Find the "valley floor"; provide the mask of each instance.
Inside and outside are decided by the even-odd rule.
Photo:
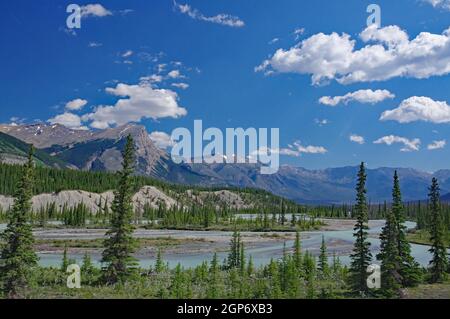
[[[161,295],[159,290],[165,279],[157,277],[150,277],[125,287],[112,287],[83,284],[81,289],[72,290],[65,287],[63,273],[59,273],[63,251],[67,248],[68,258],[81,265],[84,253],[88,253],[97,267],[100,263],[105,229],[63,228],[53,226],[50,228],[33,230],[36,240],[35,248],[39,255],[41,267],[55,267],[57,275],[53,269],[43,268],[38,278],[46,284],[39,284],[25,291],[26,298],[52,299],[67,298],[81,299],[126,298],[171,298],[171,295]],[[210,263],[215,252],[219,261],[225,260],[229,251],[232,232],[213,231],[162,230],[139,228],[134,233],[139,243],[138,257],[140,266],[145,272],[154,267],[159,248],[163,251],[163,258],[173,272],[179,262],[187,272],[205,262]],[[342,264],[349,264],[348,256],[353,248],[353,220],[323,219],[324,224],[318,231],[301,232],[302,250],[318,256],[322,237],[326,241],[330,262],[333,255],[340,256]],[[255,266],[258,267],[270,264],[272,260],[280,260],[285,250],[291,252],[295,237],[295,232],[242,232],[241,236],[245,246],[246,254],[251,255]],[[405,299],[450,298],[450,281],[442,284],[431,285],[425,284],[405,290]],[[326,298],[348,298],[347,287],[341,281],[329,280],[321,280],[316,283],[314,298],[321,298],[319,293],[324,285],[333,293]],[[369,222],[373,253],[378,249],[377,237],[384,223],[379,220]],[[428,246],[420,245],[413,245],[413,255],[423,266],[429,261]],[[308,298],[308,288],[306,282],[300,282],[301,290],[292,298]],[[205,298],[205,286],[200,285],[192,291],[204,291],[199,295],[186,295],[190,297]],[[254,284],[247,277],[244,288],[249,290]],[[228,290],[226,297],[233,298]],[[166,286],[167,292],[172,288]],[[224,273],[224,278],[229,275]],[[289,297],[284,295],[279,298]],[[415,227],[412,223],[409,227]]]
[[[139,249],[136,254],[142,268],[147,268],[153,264],[159,249],[163,251],[164,257],[171,267],[175,267],[179,262],[185,267],[194,267],[205,261],[211,261],[214,253],[218,253],[219,259],[223,260],[227,255],[233,232],[226,231],[200,231],[149,229],[140,228],[135,231],[134,236],[139,239]],[[97,264],[101,257],[105,229],[86,229],[50,228],[48,229],[36,229],[34,233],[36,238],[36,249],[40,258],[40,264],[47,267],[60,265],[62,254],[66,246],[70,258],[80,262],[87,252]],[[327,245],[330,259],[335,255],[340,257],[342,263],[348,264],[350,254],[353,248],[353,220],[324,219],[324,225],[320,230],[314,231],[301,232],[302,249],[318,257],[321,243],[323,237]],[[252,257],[256,265],[263,265],[269,263],[271,259],[282,258],[284,250],[291,251],[295,237],[295,232],[241,232],[242,240],[248,255]],[[372,243],[372,249],[375,254],[379,248],[378,236],[384,221],[370,221],[370,236]],[[423,265],[427,265],[429,260],[428,247],[421,245],[413,245],[413,252],[418,261]]]

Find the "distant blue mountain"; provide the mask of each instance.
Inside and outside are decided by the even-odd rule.
[[[203,175],[210,176],[228,183],[243,187],[253,187],[262,188],[276,194],[304,203],[331,203],[354,202],[356,178],[358,170],[357,166],[352,167],[330,168],[322,170],[308,170],[303,168],[288,166],[282,166],[276,175],[259,175],[257,167],[251,167],[247,165],[221,165],[193,166],[193,170]],[[432,177],[437,177],[440,182],[442,194],[450,193],[450,171],[444,171],[434,174],[407,168],[379,168],[367,170],[367,178],[368,200],[374,203],[391,200],[393,172],[398,171],[404,201],[420,200],[427,198],[428,190]]]
[[[260,175],[260,164],[185,164],[179,165],[172,162],[167,152],[158,148],[149,137],[145,127],[132,124],[100,131],[74,131],[58,125],[35,124],[19,126],[0,126],[0,131],[12,136],[21,141],[34,144],[41,149],[41,155],[49,164],[64,163],[81,170],[114,171],[119,169],[122,161],[121,153],[126,135],[131,134],[135,140],[137,161],[136,170],[138,174],[156,177],[170,182],[208,186],[230,186],[260,188],[281,196],[303,203],[325,204],[336,203],[349,203],[354,202],[356,178],[358,167],[354,166],[313,170],[290,166],[282,166],[276,175]],[[438,178],[444,200],[450,200],[450,170],[441,170],[433,174],[409,168],[378,168],[367,170],[367,196],[371,203],[391,201],[392,178],[396,169],[398,171],[404,201],[422,200],[427,198],[428,188],[433,177]],[[5,144],[3,152],[8,153],[11,148]],[[3,140],[9,140],[5,134]],[[7,158],[9,154],[2,154]],[[0,160],[2,155],[0,147]]]

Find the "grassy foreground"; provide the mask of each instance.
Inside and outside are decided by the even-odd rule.
[[[290,289],[275,281],[262,271],[257,270],[250,276],[235,272],[217,271],[216,276],[211,276],[204,265],[203,271],[199,268],[195,270],[176,269],[171,271],[165,269],[160,273],[150,272],[140,278],[125,285],[107,286],[94,284],[99,273],[92,274],[87,278],[88,282],[83,281],[81,289],[68,289],[65,284],[66,275],[57,269],[42,269],[36,272],[36,280],[33,285],[22,291],[22,297],[26,299],[206,299],[223,298],[232,299],[241,298],[264,299],[282,299],[286,298],[307,299],[337,299],[358,298],[351,294],[342,277],[331,272],[328,278],[315,278],[312,282],[304,279],[297,280]],[[431,284],[423,284],[403,290],[403,299],[450,299],[450,280],[443,283]]]
[[[406,293],[406,299],[450,299],[450,280],[443,283],[433,284],[422,284],[417,287],[409,288]]]

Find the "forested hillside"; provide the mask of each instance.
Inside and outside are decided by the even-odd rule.
[[[6,134],[0,132],[0,162],[21,162],[27,159],[26,158],[29,146],[28,144],[16,138]],[[68,164],[59,158],[53,157],[44,151],[38,149],[35,151],[34,158],[37,164],[43,166],[47,166],[63,168],[69,166]]]
[[[68,190],[80,190],[93,193],[103,193],[115,189],[119,181],[118,175],[114,173],[96,172],[89,172],[66,169],[56,169],[45,167],[36,167],[35,172],[35,180],[33,193],[36,195],[46,193],[56,193]],[[144,186],[153,186],[166,193],[178,199],[176,195],[190,191],[191,196],[198,196],[202,192],[213,192],[221,190],[227,190],[239,194],[244,198],[258,206],[279,206],[282,204],[285,206],[299,206],[293,202],[271,194],[263,190],[255,189],[226,188],[220,187],[195,187],[188,185],[171,184],[153,178],[140,176],[132,177],[134,189],[136,192]],[[13,196],[15,192],[19,178],[23,169],[21,165],[0,164],[0,195]]]

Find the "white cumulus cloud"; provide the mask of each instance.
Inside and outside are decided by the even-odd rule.
[[[401,102],[400,106],[397,108],[392,110],[388,110],[382,113],[380,120],[385,121],[389,120],[396,121],[400,123],[408,123],[418,121],[422,121],[436,123],[450,123],[450,106],[444,101],[435,101],[428,97],[423,97],[413,96]]]
[[[238,17],[227,14],[222,13],[212,16],[207,16],[202,13],[198,10],[193,8],[187,4],[179,4],[174,0],[174,7],[180,12],[187,15],[193,19],[222,25],[232,27],[237,27],[237,28],[245,26],[245,22]]]
[[[156,119],[168,117],[177,118],[187,115],[187,110],[178,104],[178,96],[176,92],[165,89],[154,89],[148,84],[142,83],[138,85],[131,85],[120,83],[114,88],[107,88],[106,92],[122,98],[117,101],[115,105],[98,106],[93,113],[84,115],[82,119],[85,121],[91,121],[90,126],[96,128],[106,128],[112,125],[120,125],[132,122],[139,122],[143,119],[147,118]]]
[[[133,55],[135,53],[131,50],[129,50],[121,54],[122,59],[123,58],[127,58]]]
[[[365,140],[363,136],[355,135],[357,134],[353,134],[349,136],[349,140],[352,142],[354,142],[362,145],[363,144],[365,143]]]
[[[334,96],[336,97],[325,96],[319,99],[319,103],[330,106],[336,106],[341,103],[346,104],[351,103],[349,102],[355,101],[361,103],[375,104],[383,101],[386,99],[391,99],[396,96],[387,90],[378,90],[374,91],[369,89],[367,90],[360,90],[350,93],[348,93],[343,96]]]
[[[66,103],[65,108],[66,109],[70,111],[74,111],[81,110],[86,104],[87,106],[88,101],[83,99],[76,99]]]
[[[112,15],[112,12],[105,8],[103,5],[99,4],[88,4],[86,5],[81,7],[81,16],[84,17],[103,17]]]
[[[401,149],[402,152],[404,152],[419,151],[421,142],[420,139],[416,138],[411,140],[404,137],[397,136],[393,135],[388,135],[390,136],[385,136],[375,141],[374,140],[374,144],[385,144],[389,146],[390,146],[397,143],[405,145]]]
[[[174,79],[182,78],[184,77],[179,70],[174,70],[170,71],[167,75],[169,78]]]
[[[81,118],[77,115],[69,112],[65,112],[65,113],[58,115],[53,118],[52,118],[47,121],[51,124],[59,124],[71,129],[78,130],[87,130],[87,127],[82,125],[81,122]]]
[[[153,75],[145,76],[140,78],[141,83],[145,84],[146,83],[151,84],[155,83],[159,83],[163,81],[163,76],[156,74],[151,74]]]
[[[162,149],[166,149],[175,145],[175,143],[171,138],[171,136],[164,132],[155,131],[150,134],[149,135],[150,139],[160,148]]]
[[[189,88],[189,84],[185,83],[173,83],[172,86],[178,88],[185,90]]]
[[[305,30],[305,28],[296,28],[294,31],[295,39],[296,41],[300,39],[300,37],[304,34]]]
[[[90,42],[88,45],[88,47],[93,48],[101,47],[103,45],[102,43],[94,42]]]
[[[303,146],[300,141],[296,141],[291,145],[289,145],[289,149],[295,151],[299,155],[303,153],[306,154],[324,154],[328,152],[326,148],[322,146],[313,146],[311,145],[307,146]]]
[[[359,35],[364,45],[360,49],[356,48],[357,41],[347,34],[339,34],[335,32],[330,34],[318,33],[304,40],[297,45],[288,49],[279,49],[267,60],[254,70],[259,71],[265,71],[269,70],[281,73],[294,73],[311,75],[313,84],[317,85],[328,81],[335,80],[342,84],[347,84],[359,82],[383,81],[398,77],[405,77],[423,79],[433,76],[442,76],[450,73],[450,27],[441,34],[435,34],[428,32],[422,32],[413,39],[409,39],[408,34],[397,26],[389,26],[377,29],[376,26],[369,26]]]
[[[272,45],[273,44],[277,43],[280,39],[278,38],[272,38],[274,39],[270,40],[268,44]]]
[[[428,150],[434,150],[443,149],[446,145],[446,140],[442,140],[438,141],[433,141],[433,143],[429,144],[427,147]]]
[[[289,144],[288,147],[282,148],[275,148],[261,147],[256,151],[252,153],[252,157],[253,156],[270,153],[275,154],[294,157],[299,157],[303,154],[324,154],[328,152],[325,147],[319,146],[304,146],[298,141],[291,144]]]

